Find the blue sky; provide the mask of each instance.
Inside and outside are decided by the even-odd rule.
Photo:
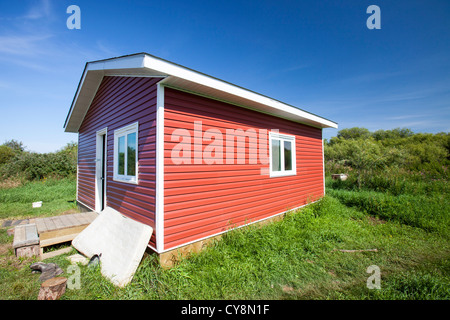
[[[139,52],[146,52],[274,98],[337,122],[340,129],[358,126],[374,131],[380,129],[409,128],[415,132],[450,132],[450,1],[387,1],[383,0],[299,1],[89,1],[74,0],[6,1],[0,0],[0,143],[12,139],[22,141],[29,151],[52,152],[77,139],[76,135],[63,132],[63,125],[86,62]],[[70,16],[65,10],[73,3],[81,8],[81,30],[69,30],[65,23]],[[381,29],[369,30],[365,23],[370,16],[365,9],[373,4],[381,8]],[[335,136],[339,130],[325,129],[324,138]]]

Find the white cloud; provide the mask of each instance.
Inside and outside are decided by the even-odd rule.
[[[40,35],[32,34],[18,34],[14,35],[0,36],[0,53],[3,53],[17,55],[33,55],[45,52],[45,46],[42,42],[52,37],[52,35],[48,34],[38,34]]]
[[[34,20],[43,18],[47,18],[51,16],[51,8],[50,1],[48,0],[42,0],[37,4],[36,4],[30,8],[29,9],[27,13],[23,16],[21,18]]]

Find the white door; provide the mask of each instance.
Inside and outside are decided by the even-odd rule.
[[[95,211],[99,213],[106,207],[106,184],[107,162],[106,164],[107,156],[107,128],[97,131],[96,138],[96,160],[95,158],[96,166],[95,193]]]

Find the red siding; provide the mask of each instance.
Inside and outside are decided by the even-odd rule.
[[[78,200],[91,208],[95,208],[95,185],[96,131],[107,127],[107,205],[134,219],[152,226],[154,230],[150,244],[155,247],[155,174],[156,94],[156,84],[162,78],[116,77],[105,77],[102,82],[79,130],[78,173]],[[114,130],[137,121],[139,122],[138,161],[139,185],[136,185],[113,181],[113,158]]]
[[[319,129],[228,104],[172,89],[166,87],[164,100],[165,110],[164,121],[165,125],[164,212],[164,249],[169,249],[185,243],[216,234],[235,226],[262,219],[305,204],[323,196],[323,178],[322,133]],[[171,151],[178,141],[172,142],[171,136],[175,129],[188,129],[193,141],[194,133],[194,121],[201,121],[203,131],[212,128],[219,129],[225,139],[226,129],[243,129],[267,130],[278,129],[280,133],[295,135],[296,143],[296,164],[297,175],[284,177],[271,177],[261,174],[261,168],[268,168],[269,164],[248,164],[248,138],[246,147],[245,164],[204,164],[174,164],[171,158]],[[211,143],[203,141],[202,148]],[[224,145],[223,152],[225,160],[226,150]],[[195,155],[192,147],[191,156]]]

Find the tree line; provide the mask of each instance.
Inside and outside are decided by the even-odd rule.
[[[22,142],[13,139],[5,142],[0,147],[0,179],[16,179],[29,181],[38,180],[45,178],[54,178],[75,177],[77,168],[77,154],[78,144],[73,142],[69,143],[58,151],[50,153],[39,153],[27,151]]]
[[[324,152],[326,173],[349,173],[356,174],[359,186],[367,175],[400,172],[404,174],[418,174],[434,179],[449,179],[448,169],[450,162],[450,134],[445,132],[433,134],[429,133],[415,133],[409,129],[403,128],[398,128],[390,130],[379,130],[372,132],[365,128],[354,127],[339,130],[336,137],[324,141]],[[69,143],[58,151],[50,153],[39,153],[27,151],[22,142],[15,140],[10,140],[0,145],[0,179],[17,178],[28,180],[38,180],[50,177],[72,177],[76,175],[77,165],[77,153],[78,145],[74,142]]]
[[[450,134],[445,132],[435,134],[427,133],[414,133],[410,129],[400,128],[389,130],[379,130],[372,132],[365,128],[355,127],[340,130],[336,137],[324,141],[324,151],[327,173],[354,173],[357,177],[357,182],[360,187],[366,177],[370,175],[390,173],[418,174],[431,179],[448,179],[448,167],[450,163]]]

